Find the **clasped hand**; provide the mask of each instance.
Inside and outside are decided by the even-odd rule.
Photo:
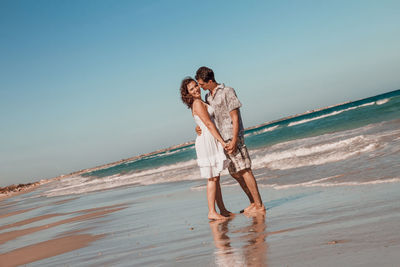
[[[222,144],[224,148],[227,152],[228,154],[232,154],[236,152],[237,146],[237,142],[235,142],[232,140],[228,143],[223,142]],[[202,132],[200,127],[198,126],[196,126],[195,130],[198,135],[201,135]]]
[[[225,144],[224,148],[227,152],[228,154],[232,154],[236,152],[237,147],[237,143],[232,140],[227,144]]]

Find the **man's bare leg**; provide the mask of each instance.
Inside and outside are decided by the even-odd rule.
[[[246,169],[238,173],[243,177],[243,178],[254,200],[254,206],[250,205],[249,207],[245,209],[245,212],[260,212],[264,213],[265,212],[265,208],[262,202],[259,192],[258,188],[257,183],[251,169]]]
[[[215,207],[216,198],[217,184],[216,186],[218,179],[219,181],[219,177],[212,177],[214,178],[209,178],[207,184],[207,194],[208,206],[209,210],[208,217],[210,220],[218,220],[225,219],[227,218],[217,213]]]
[[[241,213],[244,212],[246,212],[253,208],[254,208],[255,205],[253,196],[252,196],[250,191],[248,187],[245,182],[245,181],[240,172],[239,173],[231,174],[232,177],[237,180],[237,181],[249,199],[250,203],[250,204],[248,207],[241,211]]]
[[[230,216],[234,215],[234,214],[227,210],[225,206],[224,205],[221,188],[220,183],[220,177],[217,177],[216,186],[216,202],[219,209],[221,215],[229,217]]]

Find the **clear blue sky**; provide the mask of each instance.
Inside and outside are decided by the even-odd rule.
[[[235,88],[243,104],[242,115],[246,127],[315,108],[371,96],[400,88],[400,1],[153,1],[149,0],[133,1],[77,1],[37,0],[33,1],[1,0],[0,8],[0,186],[39,180],[114,161],[195,139],[194,124],[189,110],[180,102],[178,88],[183,77],[194,74],[198,67],[205,65],[214,69],[217,80]]]

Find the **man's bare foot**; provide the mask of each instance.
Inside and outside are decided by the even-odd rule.
[[[245,209],[245,214],[251,216],[263,214],[267,213],[266,212],[266,210],[264,205],[260,206],[254,205],[250,210],[249,208],[247,212]]]
[[[257,213],[258,214],[266,214],[266,209],[264,205],[263,205],[260,207],[256,206],[254,210],[253,208],[253,212]]]
[[[208,219],[211,220],[224,220],[228,218],[226,217],[221,215],[215,212],[216,213],[209,213],[208,215]]]
[[[252,211],[255,207],[256,206],[255,203],[251,203],[248,207],[243,210],[240,211],[240,213],[246,213],[251,212],[251,209]]]

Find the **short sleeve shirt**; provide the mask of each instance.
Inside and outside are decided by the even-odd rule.
[[[239,132],[238,136],[243,138],[244,130],[242,120],[240,112],[241,103],[237,97],[235,92],[233,88],[227,87],[223,84],[219,84],[213,97],[211,93],[207,93],[206,98],[206,102],[214,108],[215,112],[215,120],[216,126],[220,133],[223,139],[226,141],[233,138],[233,124],[229,112],[235,109],[238,109],[239,127]]]

